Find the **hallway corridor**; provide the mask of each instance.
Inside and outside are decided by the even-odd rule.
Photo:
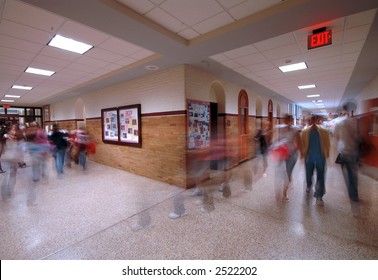
[[[324,206],[317,206],[311,193],[305,191],[303,163],[299,159],[294,169],[292,186],[289,191],[290,202],[283,203],[275,198],[275,184],[281,179],[275,175],[273,161],[270,157],[267,177],[262,177],[262,170],[254,171],[256,159],[245,162],[233,170],[230,182],[231,196],[225,199],[218,190],[220,175],[214,172],[211,179],[203,184],[214,204],[210,211],[201,211],[203,198],[190,196],[192,190],[187,190],[89,161],[87,170],[83,171],[73,164],[71,169],[65,168],[63,177],[58,179],[55,170],[50,170],[47,178],[35,186],[36,201],[27,204],[27,198],[30,194],[31,174],[30,162],[26,159],[29,167],[18,169],[17,180],[13,196],[10,200],[0,202],[0,259],[85,259],[89,260],[106,259],[116,260],[133,259],[199,259],[233,259],[237,260],[250,259],[277,260],[288,259],[322,260],[327,259],[378,259],[378,182],[359,173],[360,203],[350,202],[340,169],[331,159],[326,176],[327,193],[324,197]],[[173,209],[174,199],[182,195],[187,214],[177,219],[167,217]],[[52,167],[52,158],[47,166]]]

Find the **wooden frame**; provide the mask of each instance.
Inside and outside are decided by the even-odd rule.
[[[120,144],[133,146],[140,147],[141,145],[141,107],[140,103],[135,105],[124,106],[118,108],[119,116],[119,138]]]
[[[113,144],[119,142],[119,138],[118,119],[118,109],[116,108],[109,108],[107,109],[102,109],[101,111],[102,123],[102,139],[104,143],[109,143]]]
[[[128,146],[141,147],[142,143],[141,132],[141,105],[136,103],[135,105],[131,105],[119,107],[107,108],[101,110],[102,128],[102,139],[104,143],[111,144],[126,145]]]

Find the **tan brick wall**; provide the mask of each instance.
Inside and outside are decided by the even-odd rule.
[[[44,126],[48,125],[51,126],[54,124],[56,124],[58,125],[60,129],[71,131],[77,129],[77,121],[75,120],[67,120],[63,121],[54,121],[44,122]]]
[[[183,187],[187,187],[186,174],[186,115],[175,115],[173,116],[162,116],[142,117],[142,148],[138,148],[120,145],[106,144],[102,142],[102,138],[101,119],[92,119],[86,121],[88,133],[97,141],[96,154],[89,155],[89,158],[97,162],[161,181],[171,184]]]

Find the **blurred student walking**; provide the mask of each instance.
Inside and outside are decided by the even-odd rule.
[[[310,120],[309,126],[305,128],[302,132],[301,137],[301,158],[304,158],[305,162],[306,176],[306,192],[309,193],[312,187],[313,181],[314,170],[316,170],[316,175],[317,181],[316,181],[314,197],[316,198],[316,203],[321,206],[324,205],[323,198],[325,191],[325,185],[326,160],[329,156],[330,146],[330,142],[329,135],[328,131],[317,124],[318,118],[317,116],[313,115]]]

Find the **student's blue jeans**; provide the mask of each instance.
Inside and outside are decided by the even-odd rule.
[[[341,163],[342,161],[341,166],[345,182],[347,186],[347,188],[350,199],[354,200],[358,200],[358,162],[357,157],[353,155],[349,155],[341,153],[340,155]]]
[[[325,169],[326,163],[324,158],[322,157],[313,157],[315,158],[308,157],[305,162],[306,174],[306,178],[307,188],[311,188],[313,183],[313,178],[314,172],[316,169],[317,179],[315,189],[314,197],[321,198],[322,198],[325,193]]]

